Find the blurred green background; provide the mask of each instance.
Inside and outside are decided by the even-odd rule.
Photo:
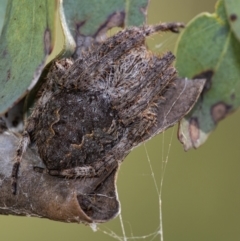
[[[167,166],[164,178],[162,198],[163,232],[165,241],[207,241],[240,240],[240,148],[239,144],[240,136],[239,126],[240,122],[240,112],[238,111],[220,123],[207,142],[197,150],[192,150],[184,153],[182,146],[176,139],[177,130],[176,126],[147,142],[146,147],[149,155],[156,180],[159,186],[162,175],[162,163],[168,158]],[[158,195],[154,184],[144,145],[134,150],[123,163],[120,170],[117,183],[122,212],[121,213],[127,237],[143,238],[154,232],[155,235],[147,237],[143,240],[161,240],[158,234],[159,228],[159,206]],[[56,240],[60,241],[71,240],[102,240],[107,241],[116,240],[102,231],[115,232],[118,236],[122,236],[121,226],[118,218],[108,223],[98,225],[99,230],[95,232],[89,227],[81,224],[68,224],[35,218],[7,216],[0,216],[0,240],[36,241],[41,240]],[[182,21],[186,23],[197,14],[204,11],[213,12],[215,0],[207,0],[203,1],[193,0],[152,0],[149,7],[148,20],[149,24],[167,21]],[[160,53],[166,50],[173,50],[176,38],[173,34],[153,36],[148,42],[152,50]],[[174,138],[171,140],[172,132]]]

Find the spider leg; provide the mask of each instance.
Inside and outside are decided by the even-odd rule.
[[[104,72],[104,70],[109,71],[109,67],[115,64],[117,60],[130,51],[144,45],[145,38],[150,35],[160,31],[166,31],[179,32],[180,28],[184,27],[184,24],[180,23],[164,23],[154,26],[130,27],[119,32],[115,35],[109,38],[103,43],[99,46],[93,47],[91,51],[87,53],[85,57],[80,59],[76,60],[75,65],[71,69],[68,74],[63,76],[64,82],[64,86],[67,88],[71,88],[73,87],[81,89],[85,89],[93,85],[92,83],[99,74]]]
[[[113,63],[123,55],[129,51],[138,47],[144,44],[146,36],[148,36],[161,31],[171,31],[177,33],[179,32],[179,29],[184,27],[184,23],[162,23],[158,25],[151,26],[133,27],[123,30],[119,32],[115,35],[109,38],[101,45],[97,49],[93,49],[93,53],[92,56],[98,56],[94,63],[91,67],[95,70],[96,68],[101,69],[105,67],[105,65],[112,61]],[[90,60],[90,64],[94,61]]]
[[[22,136],[20,143],[17,150],[15,162],[13,165],[12,172],[12,193],[15,194],[16,194],[17,188],[17,181],[19,169],[23,154],[25,153],[26,149],[30,142],[30,138],[28,133],[29,132],[25,131]]]
[[[140,143],[139,138],[142,138],[148,131],[151,128],[157,124],[157,105],[158,101],[162,98],[163,92],[161,94],[161,88],[159,88],[159,85],[155,85],[155,88],[150,89],[144,96],[141,96],[137,102],[129,108],[125,110],[121,113],[122,117],[122,121],[124,125],[128,127],[128,138],[131,143],[133,148]],[[164,76],[160,80],[167,81],[169,85],[174,78],[177,71],[173,68],[170,68],[165,71]],[[150,101],[146,102],[146,97]],[[170,82],[169,84],[169,80],[171,80]]]
[[[5,121],[1,116],[0,118],[0,134],[7,130],[8,129]]]
[[[93,49],[87,62],[91,63],[95,62],[99,64],[99,68],[103,68],[107,61],[109,61],[109,56],[113,62],[117,60],[120,56],[126,53],[130,50],[142,45],[144,42],[146,37],[153,34],[157,32],[170,31],[177,33],[179,32],[179,29],[184,27],[184,23],[175,22],[170,23],[162,23],[157,25],[151,26],[133,27],[123,30],[119,32],[115,35],[109,38],[101,45]],[[94,70],[95,65],[93,65]],[[95,59],[91,59],[94,57]]]
[[[62,177],[71,178],[82,178],[89,177],[87,178],[99,176],[99,174],[97,170],[93,167],[89,165],[85,165],[83,166],[78,166],[70,168],[63,169],[61,170],[53,169],[49,169],[37,166],[34,166],[34,171],[38,172],[39,173],[46,173],[52,176]]]
[[[58,170],[48,170],[48,173],[53,176],[55,176],[71,178],[88,177],[92,177],[97,176],[95,169],[91,166],[86,165],[84,166],[79,166],[66,169]]]
[[[163,23],[156,25],[145,26],[141,27],[144,31],[146,36],[152,35],[153,34],[157,32],[163,32],[170,31],[174,33],[179,33],[180,29],[180,28],[184,28],[186,26],[183,23],[179,22],[172,22],[168,23]]]
[[[154,56],[150,61],[147,58],[147,61],[151,62],[151,65],[147,66],[143,73],[141,66],[138,66],[138,63],[132,63],[133,66],[136,66],[136,71],[132,71],[132,75],[127,78],[122,78],[122,86],[124,85],[128,86],[130,81],[130,87],[126,88],[123,95],[118,99],[113,101],[114,104],[118,105],[118,108],[123,108],[126,103],[121,100],[126,99],[128,104],[132,102],[137,100],[136,95],[142,94],[142,92],[147,91],[149,92],[149,89],[155,89],[154,92],[158,92],[159,88],[164,89],[168,82],[168,78],[161,78],[166,75],[165,72],[171,65],[175,58],[171,52],[167,52],[162,58],[158,58]],[[134,81],[134,84],[131,82]],[[158,88],[156,89],[156,85]],[[146,98],[145,101],[146,103]]]
[[[122,123],[127,124],[128,120],[128,119],[132,119],[141,112],[145,110],[148,106],[150,106],[154,99],[159,98],[161,94],[161,92],[165,90],[165,86],[162,85],[166,85],[173,79],[176,74],[176,70],[173,68],[168,68],[162,75],[162,76],[157,78],[152,84],[153,85],[148,88],[144,89],[138,94],[137,98],[133,104],[127,108],[123,108],[121,112],[120,118],[126,120]]]
[[[50,170],[46,171],[51,175],[54,176],[70,178],[83,178],[87,177],[89,178],[94,177],[98,177],[106,170],[112,170],[113,167],[117,167],[118,163],[113,159],[109,160],[111,161],[97,161],[93,163],[92,162],[90,167],[90,165],[78,166],[66,169],[58,170]]]
[[[99,46],[93,47],[91,51],[87,53],[84,59],[80,59],[76,60],[75,65],[71,69],[71,71],[62,78],[65,80],[65,88],[71,88],[74,86],[80,89],[84,89],[92,86],[92,82],[95,78],[101,72],[113,64],[124,54],[125,54],[132,49],[143,44],[145,39],[145,36],[140,29],[136,27],[134,27],[121,31],[115,35],[109,38],[103,43]]]
[[[162,58],[158,58],[154,56],[147,59],[151,64],[145,66],[141,66],[143,60],[139,61],[137,60],[131,63],[126,59],[123,60],[123,63],[126,62],[130,66],[134,66],[135,70],[131,69],[129,76],[124,76],[124,73],[128,73],[129,71],[123,70],[122,79],[118,82],[122,83],[109,90],[109,94],[111,97],[114,108],[118,110],[119,116],[122,122],[126,126],[133,122],[134,118],[146,109],[153,105],[155,99],[160,97],[162,91],[164,91],[169,82],[173,79],[176,74],[176,70],[170,66],[175,58],[172,53],[168,52]],[[127,68],[122,64],[120,68]],[[112,79],[116,79],[115,75]]]

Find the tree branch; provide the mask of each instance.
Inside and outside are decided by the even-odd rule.
[[[18,185],[18,191],[17,195],[13,195],[11,191],[11,172],[16,149],[18,144],[19,138],[10,132],[4,132],[0,137],[0,214],[6,214],[41,217],[59,221],[70,222],[83,222],[87,223],[96,222],[104,222],[115,217],[119,212],[119,203],[117,197],[115,186],[115,180],[116,172],[118,168],[117,163],[101,176],[96,178],[76,179],[67,179],[55,177],[45,173],[41,173],[34,171],[34,166],[43,166],[42,161],[36,154],[34,149],[29,148],[23,158],[19,174]]]

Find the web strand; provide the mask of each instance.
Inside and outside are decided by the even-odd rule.
[[[107,235],[115,240],[123,241],[136,240],[145,240],[154,241],[158,236],[160,241],[164,241],[163,228],[163,223],[164,219],[162,210],[163,206],[162,200],[163,190],[164,179],[166,172],[167,165],[169,161],[170,153],[172,147],[173,137],[175,131],[175,127],[171,128],[170,140],[167,148],[167,152],[164,147],[166,143],[165,136],[165,132],[162,133],[161,154],[159,153],[161,160],[161,176],[159,184],[157,180],[158,175],[155,176],[154,170],[159,173],[159,169],[154,169],[151,160],[149,153],[145,144],[143,144],[151,174],[151,177],[153,181],[155,191],[158,197],[159,219],[159,224],[156,230],[152,232],[145,235],[137,236],[132,235],[130,236],[126,236],[128,235],[125,228],[123,220],[125,219],[120,213],[119,218],[120,224],[123,236],[120,236],[111,230],[105,231],[99,228],[100,231]],[[172,43],[169,44],[169,38],[164,41],[160,46],[155,46],[155,50],[158,49],[169,48]],[[200,31],[203,32],[210,28],[214,28],[214,25],[212,25]],[[200,34],[199,32],[195,34]],[[175,37],[170,37],[171,39]],[[168,115],[169,113],[165,114]]]

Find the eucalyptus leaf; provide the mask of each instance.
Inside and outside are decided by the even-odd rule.
[[[216,127],[217,123],[239,107],[240,103],[240,44],[228,23],[228,18],[224,3],[222,0],[216,4],[216,11],[214,14],[202,13],[191,21],[181,36],[178,44],[176,65],[180,76],[185,76],[191,79],[196,78],[206,78],[207,82],[199,100],[192,111],[181,121],[179,131],[179,139],[184,144],[185,150],[198,147],[205,142],[212,130]]]
[[[240,1],[238,0],[227,0],[223,1],[225,2],[226,9],[229,23],[237,39],[240,41]]]
[[[146,9],[148,4],[148,0],[134,0],[130,1],[126,0],[117,0],[119,1],[111,0],[63,0],[63,9],[65,16],[67,25],[76,43],[77,47],[76,52],[74,58],[78,58],[83,50],[102,40],[106,38],[106,34],[108,30],[114,27],[134,26],[138,26],[144,24],[146,20]]]
[[[45,1],[33,1],[25,0],[21,1],[21,5],[18,1],[8,0],[6,11],[0,42],[0,69],[1,73],[0,80],[0,114],[4,113],[28,93],[36,83],[46,62],[46,59],[53,49],[54,37],[54,27],[56,2],[51,0]]]
[[[4,21],[5,13],[6,12],[7,0],[3,0],[1,1],[0,2],[0,36],[1,34],[1,33]]]
[[[80,30],[82,34],[88,36],[92,36],[98,32],[108,24],[110,24],[109,21],[113,20],[113,16],[120,14],[118,22],[114,22],[111,24],[116,26],[129,25],[135,25],[135,26],[143,24],[145,21],[145,17],[144,13],[149,0],[134,1],[120,0],[117,1],[113,0],[101,0],[103,1],[95,0],[64,0],[63,3],[64,10],[67,21],[67,23],[72,34],[74,37]]]

